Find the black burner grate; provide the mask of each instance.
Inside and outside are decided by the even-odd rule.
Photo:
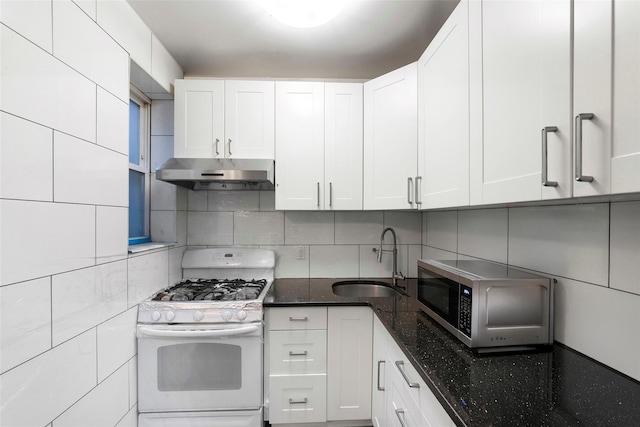
[[[159,293],[151,300],[156,301],[219,301],[242,300],[250,300],[257,299],[261,292],[268,282],[264,279],[255,279],[251,280],[235,279],[186,279]]]

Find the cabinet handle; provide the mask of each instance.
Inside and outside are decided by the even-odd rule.
[[[551,126],[542,128],[542,185],[548,187],[558,187],[558,182],[548,180],[548,142],[547,137],[549,132],[554,133],[559,129],[555,126]]]
[[[304,316],[306,317],[289,317],[289,320],[292,321],[307,321],[308,319],[308,317]]]
[[[321,183],[317,182],[317,207],[320,207],[320,184]]]
[[[415,201],[416,205],[421,205],[422,203],[421,199],[420,198],[421,189],[422,177],[420,176],[416,176],[415,181]]]
[[[575,118],[574,146],[575,152],[575,180],[581,182],[592,182],[595,178],[592,176],[582,175],[582,124],[583,120],[591,120],[594,118],[594,114],[590,113],[580,113]]]
[[[217,138],[216,137],[215,146],[216,155],[217,155],[221,154],[219,152],[219,139]]]
[[[407,201],[409,204],[413,204],[412,199],[411,201],[411,196],[413,192],[413,178],[411,177],[409,177],[407,181]]]
[[[289,356],[307,356],[308,352],[305,350],[306,351],[296,353],[296,352],[289,351]]]
[[[300,400],[294,400],[291,398],[289,398],[289,404],[306,404],[308,401],[307,397]]]
[[[228,153],[231,157],[232,154],[231,149],[231,144],[232,140],[230,139],[228,139]]]
[[[395,412],[398,419],[400,423],[401,427],[406,427],[406,425],[404,421],[404,412],[406,412],[402,409],[396,409]]]
[[[419,388],[420,384],[415,382],[411,382],[406,374],[404,370],[404,362],[402,361],[396,361],[395,363],[400,372],[404,379],[407,383],[410,388]]]
[[[384,360],[380,360],[378,361],[377,370],[377,390],[380,391],[384,391],[385,389],[385,388],[380,386],[380,379],[381,377],[380,372],[380,368],[381,364],[385,364],[385,362]]]
[[[332,207],[332,197],[333,199],[332,192],[332,182],[330,182],[329,185],[329,207]]]

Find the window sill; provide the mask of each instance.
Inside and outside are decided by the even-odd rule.
[[[175,246],[178,243],[172,242],[174,243],[154,242],[148,242],[150,243],[145,243],[133,245],[128,245],[128,254],[137,254],[143,252],[164,248]]]

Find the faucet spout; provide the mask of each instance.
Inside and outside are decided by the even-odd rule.
[[[374,249],[377,253],[377,260],[379,264],[382,259],[382,252],[392,252],[392,258],[393,262],[392,267],[392,283],[393,287],[397,287],[397,279],[405,279],[401,272],[398,271],[397,264],[397,239],[396,234],[394,229],[390,227],[386,227],[383,231],[380,238],[380,247],[377,251]],[[392,251],[382,249],[383,244],[385,235],[389,230],[392,234],[393,240],[393,247]]]

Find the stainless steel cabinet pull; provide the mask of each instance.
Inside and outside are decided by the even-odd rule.
[[[548,145],[547,136],[549,132],[554,133],[559,129],[554,126],[551,126],[542,128],[542,185],[548,187],[558,187],[558,182],[548,180]]]
[[[329,207],[332,207],[332,197],[333,199],[332,192],[332,182],[330,182],[329,185]]]
[[[317,207],[321,206],[320,205],[320,184],[321,183],[317,182]]]
[[[380,360],[378,361],[377,376],[378,374],[377,383],[377,390],[380,391],[384,391],[385,389],[385,388],[380,386],[380,379],[381,377],[380,372],[380,368],[381,364],[385,364],[385,362],[384,360]]]
[[[406,427],[406,425],[404,421],[404,412],[406,412],[402,409],[396,409],[395,412],[398,419],[400,423],[401,427]]]
[[[419,383],[411,382],[406,374],[404,370],[404,362],[402,361],[396,361],[395,363],[404,379],[407,383],[410,388],[419,388],[420,384]]]
[[[289,351],[289,356],[307,356],[308,352],[307,351],[299,352],[296,353],[296,352]]]
[[[592,182],[595,177],[582,174],[582,124],[583,120],[591,120],[594,118],[594,114],[590,113],[580,113],[575,118],[574,140],[575,158],[575,180],[581,182]]]
[[[289,320],[292,321],[307,321],[308,319],[308,317],[304,316],[306,317],[289,317]]]
[[[232,155],[231,148],[231,144],[232,140],[230,139],[228,139],[228,146],[229,146],[228,150],[228,154],[231,155]]]
[[[418,175],[415,179],[416,184],[415,187],[415,201],[416,205],[421,205],[422,203],[421,198],[420,200],[421,189],[422,177]]]
[[[217,138],[216,137],[215,146],[216,155],[217,155],[221,154],[219,152],[219,139]]]
[[[413,191],[413,178],[411,177],[409,177],[407,181],[407,201],[409,204],[413,204],[411,198]]]
[[[308,401],[307,397],[300,400],[294,400],[290,398],[289,399],[289,404],[306,404]]]

